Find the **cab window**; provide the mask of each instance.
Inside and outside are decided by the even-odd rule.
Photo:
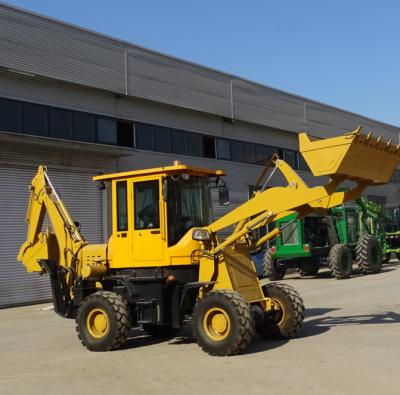
[[[158,180],[151,181],[139,182],[134,183],[134,222],[136,230],[151,229],[156,229],[160,227],[159,208],[159,184]]]
[[[127,203],[127,181],[121,181],[116,183],[117,205],[117,231],[128,231]]]

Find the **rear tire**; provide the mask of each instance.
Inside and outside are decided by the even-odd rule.
[[[123,297],[115,293],[107,291],[99,291],[91,295],[84,299],[79,308],[76,319],[76,329],[82,344],[91,351],[109,351],[119,348],[126,342],[129,331],[131,327],[131,318],[128,304]]]
[[[349,249],[346,245],[340,244],[335,244],[330,250],[328,257],[328,265],[331,271],[333,276],[337,279],[345,279],[351,276],[352,270],[352,257],[351,253]]]
[[[268,278],[272,281],[278,281],[283,279],[286,273],[286,268],[282,269],[278,268],[276,264],[276,261],[272,256],[269,250],[266,250],[263,260],[263,276]]]
[[[294,288],[286,284],[278,283],[271,283],[262,287],[265,296],[272,299],[272,301],[278,305],[279,310],[263,312],[263,316],[256,317],[256,330],[259,335],[266,339],[290,339],[295,337],[301,329],[303,324],[305,307],[301,297]]]
[[[358,242],[356,247],[356,251],[357,263],[361,271],[365,274],[373,274],[377,273],[381,271],[382,263],[382,251],[378,241],[374,236],[368,234],[361,237]]]
[[[209,292],[200,299],[195,306],[192,318],[193,332],[194,337],[197,343],[206,353],[216,356],[226,356],[238,354],[244,351],[252,340],[254,333],[254,320],[250,306],[242,296],[238,292],[230,290],[219,290]]]
[[[155,338],[162,339],[171,339],[175,337],[179,332],[181,328],[175,328],[170,326],[166,326],[147,324],[143,324],[145,325],[142,325],[143,330],[145,331],[151,336]]]

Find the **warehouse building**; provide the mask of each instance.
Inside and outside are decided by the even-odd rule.
[[[397,143],[400,129],[368,118],[274,89],[231,75],[168,56],[56,20],[0,3],[0,307],[49,300],[50,292],[47,278],[27,273],[15,257],[26,235],[25,215],[28,198],[28,185],[38,165],[45,164],[54,183],[74,218],[82,223],[82,232],[89,242],[102,242],[108,239],[109,227],[107,190],[100,189],[91,179],[94,174],[167,165],[178,159],[185,163],[203,167],[223,169],[228,173],[227,183],[230,188],[231,207],[246,200],[264,164],[272,153],[277,153],[297,169],[308,183],[315,183],[298,152],[297,133],[304,130],[315,137],[327,137],[350,131],[360,125]],[[399,184],[394,181],[386,186],[368,190],[367,194],[376,200],[396,204],[399,199]],[[215,216],[222,215],[223,209],[216,204]]]

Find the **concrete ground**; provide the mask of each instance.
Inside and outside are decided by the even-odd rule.
[[[92,353],[82,347],[76,336],[73,321],[60,318],[52,311],[43,310],[43,305],[0,310],[0,394],[147,394],[300,394],[307,393],[330,394],[400,394],[400,263],[391,261],[380,274],[367,276],[358,275],[348,280],[338,281],[322,273],[318,278],[300,279],[294,273],[287,281],[301,293],[305,301],[307,318],[301,336],[291,341],[265,341],[257,337],[244,355],[220,358],[208,356],[191,340],[190,331],[184,331],[184,336],[168,342],[156,342],[138,330],[134,331],[126,349],[104,353]]]

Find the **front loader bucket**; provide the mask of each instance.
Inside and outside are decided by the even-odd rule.
[[[308,165],[314,176],[320,176],[325,175],[335,178],[340,178],[353,180],[359,182],[366,182],[372,184],[387,183],[390,179],[400,160],[400,146],[383,140],[382,137],[376,138],[372,137],[371,133],[364,135],[360,133],[361,126],[354,131],[345,135],[321,140],[317,140],[311,141],[306,133],[299,133],[299,149]]]

